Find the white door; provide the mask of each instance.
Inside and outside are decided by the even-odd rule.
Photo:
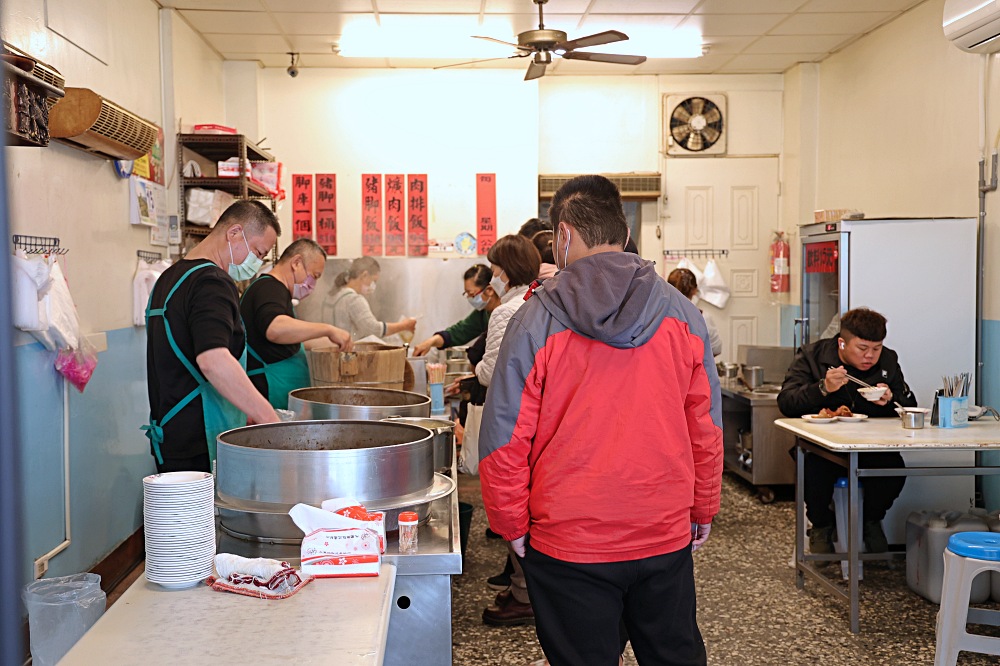
[[[714,319],[723,340],[722,359],[735,362],[739,344],[778,345],[780,313],[777,305],[771,305],[769,295],[769,246],[773,229],[778,229],[778,158],[756,158],[666,159],[667,220],[664,226],[663,250],[729,250],[728,256],[715,259],[731,291],[731,296],[724,308],[718,309],[704,301],[699,301],[699,307]],[[662,257],[663,277],[677,266],[676,258]],[[692,257],[692,261],[703,270],[708,259]]]

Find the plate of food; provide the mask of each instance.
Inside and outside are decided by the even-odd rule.
[[[859,422],[865,420],[869,418],[866,414],[851,414],[849,415],[838,415],[837,417],[838,421],[851,422]]]
[[[837,416],[823,416],[819,414],[807,414],[800,417],[803,419],[813,423],[833,423],[837,421]]]

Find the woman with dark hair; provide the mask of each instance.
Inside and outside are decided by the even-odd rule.
[[[354,341],[370,336],[383,337],[404,331],[414,332],[417,319],[407,316],[393,323],[379,321],[372,312],[371,307],[366,297],[375,292],[380,273],[379,263],[373,257],[360,257],[352,262],[348,270],[341,273],[336,277],[334,286],[323,305],[323,319],[342,329],[349,331]]]
[[[539,279],[545,279],[554,276],[558,269],[556,266],[552,248],[553,242],[553,232],[549,229],[535,234],[531,239],[541,257],[542,262],[540,268]]]
[[[430,337],[414,347],[413,356],[425,356],[431,348],[446,348],[465,344],[475,339],[486,331],[490,315],[500,304],[500,300],[490,285],[492,271],[486,265],[478,264],[469,268],[464,274],[464,296],[474,309],[466,318],[441,331],[436,332]]]
[[[487,331],[486,348],[483,358],[476,367],[476,376],[483,386],[489,386],[507,323],[511,317],[524,302],[524,298],[529,286],[538,276],[541,263],[541,258],[533,243],[526,236],[516,235],[508,235],[499,239],[488,251],[487,258],[492,266],[491,288],[499,296],[501,303],[491,315]]]
[[[676,268],[668,275],[667,282],[678,290],[684,296],[695,303],[698,292],[697,279],[691,270],[684,268]],[[722,341],[717,327],[711,317],[702,312],[708,331],[713,356],[719,356],[722,351]]]

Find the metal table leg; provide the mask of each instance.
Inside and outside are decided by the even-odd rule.
[[[852,633],[859,634],[859,556],[862,526],[859,514],[859,497],[858,454],[855,450],[848,453],[848,482],[849,486],[848,495],[848,565],[850,617],[850,628]]]
[[[804,451],[801,445],[801,440],[796,437],[796,476],[795,499],[796,514],[795,537],[796,585],[800,591],[804,588],[805,573],[803,569],[804,562],[805,542],[804,481]]]

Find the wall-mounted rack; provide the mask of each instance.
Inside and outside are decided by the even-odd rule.
[[[159,261],[163,259],[162,253],[142,250],[137,250],[137,257],[142,260],[148,263],[154,263]]]
[[[26,235],[13,235],[12,239],[14,247],[22,250],[27,254],[40,254],[63,255],[69,252],[68,248],[60,247],[60,239],[56,237],[46,237]]]
[[[729,249],[703,249],[705,248],[693,249],[663,249],[663,256],[666,261],[678,261],[684,257],[693,258],[707,258],[726,257],[729,253]]]

